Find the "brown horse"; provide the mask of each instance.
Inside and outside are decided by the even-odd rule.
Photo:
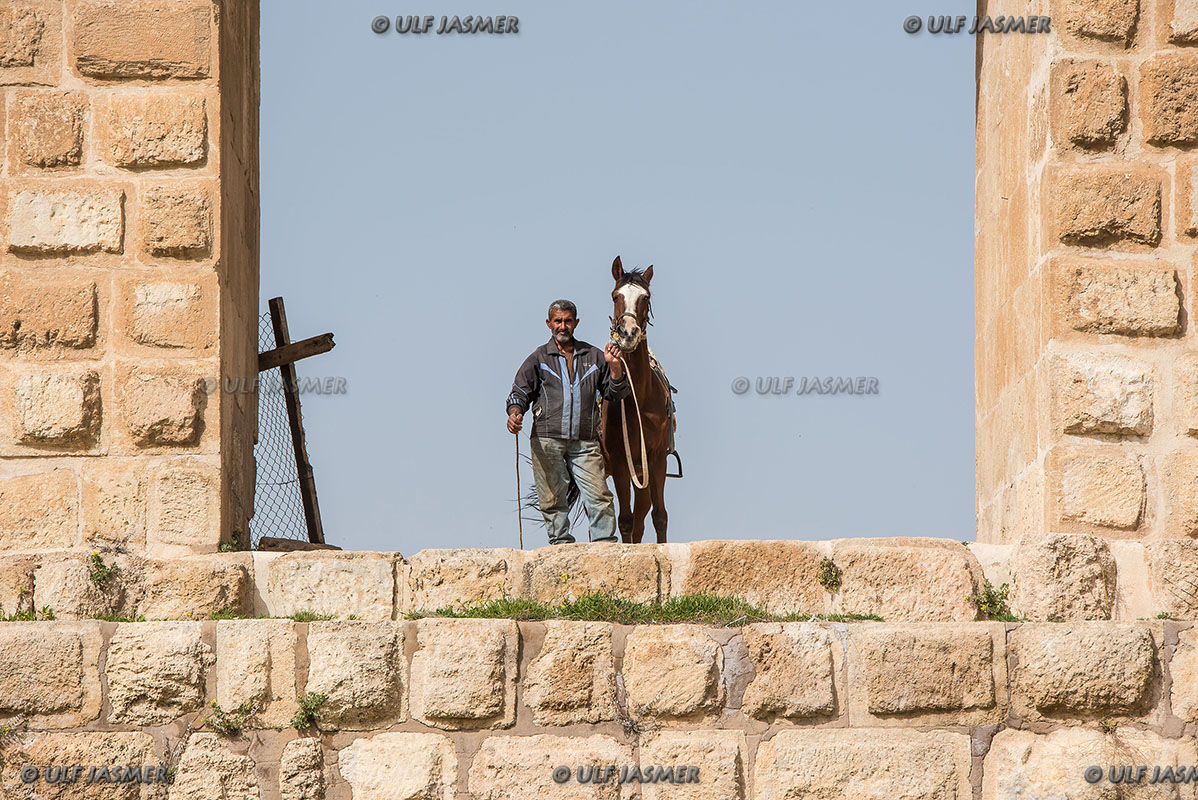
[[[635,393],[615,402],[604,400],[602,404],[602,434],[600,439],[608,473],[613,479],[618,502],[618,525],[623,543],[638,543],[642,541],[646,516],[652,507],[652,519],[658,542],[665,543],[668,517],[664,502],[664,489],[670,440],[668,426],[673,423],[669,412],[671,400],[666,386],[651,369],[649,349],[645,337],[651,314],[649,287],[654,268],[625,272],[618,256],[612,264],[614,313],[612,319],[611,337],[621,348],[627,375]],[[629,503],[630,487],[635,494],[635,503]]]

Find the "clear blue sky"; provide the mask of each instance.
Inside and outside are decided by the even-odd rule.
[[[545,306],[560,295],[579,304],[579,339],[603,343],[611,310],[611,260],[655,268],[651,344],[678,388],[678,439],[687,477],[667,484],[671,540],[917,535],[974,540],[973,309],[974,39],[902,32],[908,13],[975,14],[972,2],[897,8],[892,3],[696,2],[431,2],[262,0],[262,298],[284,295],[294,338],[334,331],[336,350],[300,364],[300,375],[346,377],[346,395],[302,398],[327,539],[348,549],[415,551],[435,547],[516,546],[513,437],[505,431],[504,400],[520,361],[546,340]],[[517,14],[517,36],[377,35],[369,27],[375,15]],[[877,396],[736,396],[734,377],[877,376]],[[525,544],[545,544],[544,530],[525,523]]]

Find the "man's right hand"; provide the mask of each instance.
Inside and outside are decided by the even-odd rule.
[[[517,434],[522,428],[523,413],[515,409],[510,412],[507,422],[507,428],[510,433]]]

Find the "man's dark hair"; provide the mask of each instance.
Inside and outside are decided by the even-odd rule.
[[[557,299],[549,307],[547,314],[547,319],[551,319],[555,310],[570,313],[576,320],[578,317],[577,308],[571,301],[564,299]]]

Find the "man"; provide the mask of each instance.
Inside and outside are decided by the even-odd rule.
[[[553,334],[548,343],[536,349],[521,365],[507,400],[508,432],[519,433],[524,414],[531,406],[534,418],[531,436],[532,463],[539,505],[546,522],[550,544],[575,542],[569,531],[567,492],[571,478],[578,484],[589,521],[589,540],[617,542],[613,496],[607,485],[605,467],[598,440],[600,415],[599,397],[617,401],[631,392],[616,343],[609,343],[603,351],[572,336],[578,322],[576,305],[565,299],[551,303],[546,323]]]

